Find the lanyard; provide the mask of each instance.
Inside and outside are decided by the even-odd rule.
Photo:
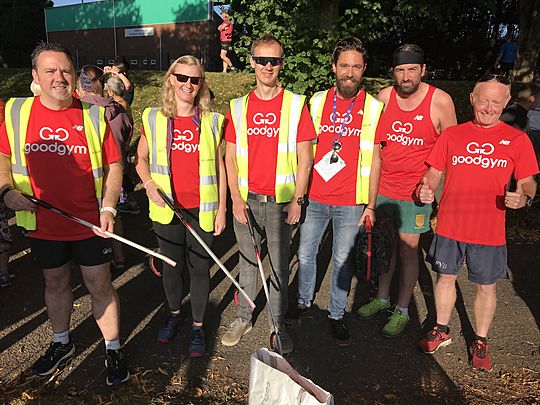
[[[346,122],[350,115],[356,99],[356,95],[350,104],[346,113],[342,120],[341,126],[338,134],[336,131],[336,125],[337,117],[336,113],[337,107],[337,91],[334,92],[333,105],[334,127],[334,133],[336,133],[336,139],[331,143],[333,144],[337,143],[340,139],[342,135],[345,128]]]

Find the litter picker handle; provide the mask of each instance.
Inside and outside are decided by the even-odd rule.
[[[65,217],[84,226],[94,230],[101,231],[99,227],[89,222],[74,216],[62,210],[57,208],[46,202],[33,196],[22,193],[23,196],[37,205],[42,207],[61,216]],[[170,258],[145,247],[125,238],[105,230],[104,234],[123,243],[133,247],[146,253],[159,258],[174,267],[176,267],[176,262]]]

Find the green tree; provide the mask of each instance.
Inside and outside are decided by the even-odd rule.
[[[516,81],[527,82],[532,82],[538,65],[540,50],[540,0],[519,0],[520,27],[519,40],[519,52],[520,56],[514,72]]]
[[[52,6],[53,2],[49,0],[0,0],[0,20],[2,23],[0,26],[0,43],[4,58],[10,66],[28,66],[30,63],[30,55],[33,49],[38,42],[46,39],[45,30],[44,13],[43,8]]]

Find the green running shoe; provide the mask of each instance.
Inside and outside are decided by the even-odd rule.
[[[383,302],[379,296],[371,299],[371,302],[360,307],[356,312],[359,317],[363,319],[369,319],[378,313],[382,311],[386,310],[390,308],[390,303]]]
[[[392,313],[389,318],[388,321],[382,330],[382,335],[385,337],[392,338],[397,337],[403,334],[404,330],[410,319],[409,316],[403,314],[399,309],[395,308],[393,311],[389,311]]]

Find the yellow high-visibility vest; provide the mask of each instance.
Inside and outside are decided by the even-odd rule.
[[[285,89],[281,109],[281,113],[278,141],[278,151],[275,181],[275,192],[276,202],[281,203],[290,202],[295,192],[297,167],[297,133],[302,111],[306,97]],[[249,95],[230,100],[230,111],[236,134],[236,155],[238,171],[238,183],[241,196],[246,202],[248,194],[248,146],[247,123],[247,112]]]
[[[11,168],[14,185],[20,191],[30,195],[34,195],[29,177],[25,151],[26,135],[34,97],[28,98],[12,98],[7,102],[5,112],[6,129],[11,149]],[[103,173],[102,148],[106,129],[105,112],[104,108],[81,101],[84,131],[86,136],[91,164],[98,207],[101,207],[103,188]],[[16,211],[17,224],[29,231],[36,230],[36,217],[34,212],[26,211]]]
[[[369,201],[369,178],[371,171],[375,135],[379,119],[383,110],[384,104],[366,92],[363,110],[363,115],[360,139],[360,144],[357,169],[356,196],[356,204],[367,204]],[[315,93],[310,100],[310,111],[317,135],[320,136],[320,126],[325,102],[328,95],[328,90]],[[316,143],[314,146],[314,157],[315,155]]]
[[[218,178],[219,172],[217,154],[221,152],[219,148],[223,129],[224,116],[214,112],[207,112],[202,114],[200,128],[199,153],[199,192],[200,196],[199,215],[199,224],[204,231],[209,232],[213,231],[219,205],[219,191]],[[149,150],[149,165],[152,179],[164,192],[173,201],[169,156],[172,140],[172,122],[157,108],[148,108],[143,111],[142,120]],[[164,224],[169,224],[174,216],[173,211],[167,206],[161,207],[149,200],[149,212],[151,220]]]

